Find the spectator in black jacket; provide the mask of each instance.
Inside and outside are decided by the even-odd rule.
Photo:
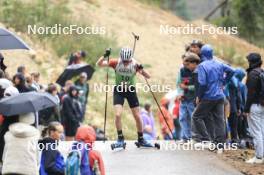
[[[42,110],[40,111],[39,112],[40,124],[47,126],[50,122],[54,121],[58,121],[61,122],[61,119],[59,110],[59,106],[53,106],[55,107],[50,107]],[[57,88],[55,84],[49,84],[48,88],[47,88],[46,92],[57,98],[58,102],[59,100]]]
[[[4,58],[2,54],[0,52],[0,71],[1,69],[4,73],[6,71],[4,70],[8,67],[4,64]]]
[[[41,159],[40,166],[40,175],[64,175],[65,167],[64,159],[60,152],[57,150],[58,142],[60,139],[64,131],[63,126],[58,122],[51,122],[48,127],[43,130],[42,135],[43,139],[39,141],[39,148],[42,149]]]
[[[78,91],[76,87],[75,86],[71,86],[68,93],[64,98],[62,104],[62,116],[65,129],[66,141],[73,141],[77,130],[80,125],[79,124],[81,120],[82,117],[81,106],[78,100]]]
[[[263,163],[264,155],[264,105],[263,100],[264,100],[261,83],[261,79],[260,75],[264,72],[261,68],[262,62],[260,54],[256,53],[251,53],[247,56],[248,64],[249,62],[249,67],[247,70],[248,75],[247,78],[246,85],[248,89],[248,93],[247,98],[245,109],[244,108],[245,113],[248,117],[248,122],[250,133],[253,138],[255,150],[255,156],[245,162],[253,164],[258,163]]]
[[[20,73],[16,73],[18,74],[14,75],[13,80],[14,86],[18,89],[19,93],[23,93],[31,91],[30,90],[26,85],[26,81],[24,75]]]

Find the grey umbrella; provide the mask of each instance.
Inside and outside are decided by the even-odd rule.
[[[30,50],[30,47],[21,39],[14,34],[7,30],[8,29],[0,28],[0,50],[4,50],[19,49],[23,49]]]
[[[0,113],[4,115],[5,116],[10,116],[20,114],[25,114],[31,112],[36,112],[43,109],[58,105],[59,101],[53,96],[47,93],[33,92],[28,92],[26,93],[22,93],[12,96],[5,98],[0,101]]]

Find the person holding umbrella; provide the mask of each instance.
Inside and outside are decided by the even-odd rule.
[[[138,137],[138,142],[140,146],[149,146],[148,142],[143,138],[143,132],[142,121],[140,117],[139,101],[137,96],[135,82],[136,75],[137,73],[141,74],[144,78],[149,79],[150,75],[144,70],[142,65],[136,62],[136,61],[133,57],[133,52],[131,48],[125,47],[120,50],[120,57],[117,59],[111,59],[108,61],[104,58],[109,58],[110,52],[106,51],[105,55],[100,58],[97,62],[98,67],[112,67],[115,71],[116,84],[114,90],[113,98],[114,102],[115,114],[115,123],[118,137],[117,142],[115,145],[117,147],[121,147],[125,144],[124,139],[125,139],[122,131],[122,127],[121,116],[125,99],[127,100],[131,109],[133,115],[136,122]]]

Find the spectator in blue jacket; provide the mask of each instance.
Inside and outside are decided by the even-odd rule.
[[[192,120],[193,128],[193,137],[194,141],[198,142],[209,141],[213,141],[217,143],[221,143],[225,142],[225,136],[224,113],[224,100],[225,96],[223,90],[224,84],[229,81],[232,77],[234,73],[233,69],[227,65],[220,62],[213,58],[213,48],[209,45],[204,45],[201,49],[201,57],[204,62],[200,63],[197,69],[198,73],[198,81],[199,85],[197,102],[197,107],[193,114]],[[210,121],[207,119],[212,117],[213,121],[210,125],[213,125],[213,130],[207,131],[206,125],[205,121]],[[214,136],[214,138],[210,138],[210,136]],[[208,132],[213,132],[209,134]]]
[[[64,159],[61,153],[57,150],[57,146],[60,139],[64,131],[63,127],[59,122],[55,121],[50,123],[48,127],[43,130],[42,135],[43,139],[39,141],[39,148],[42,149],[42,153],[40,165],[40,175],[64,175],[65,167]]]
[[[245,70],[241,68],[239,68],[235,70],[235,75],[234,75],[238,80],[238,86],[240,93],[240,111],[241,111],[239,116],[238,117],[238,135],[240,140],[243,139],[248,138],[249,136],[249,132],[247,120],[246,116],[244,115],[243,114],[245,108],[247,97],[247,88],[245,84],[242,81],[244,78],[246,74]]]

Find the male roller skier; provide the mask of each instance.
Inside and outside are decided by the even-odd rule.
[[[137,63],[133,56],[133,52],[131,48],[123,47],[120,52],[120,57],[117,59],[111,59],[110,58],[108,62],[105,58],[109,57],[109,52],[102,56],[97,62],[98,67],[112,67],[115,71],[115,84],[113,97],[115,113],[115,123],[117,131],[118,137],[116,147],[121,147],[125,144],[124,140],[124,136],[122,131],[122,127],[121,116],[125,99],[127,99],[128,103],[130,107],[136,123],[138,135],[138,142],[140,146],[150,147],[150,144],[144,140],[143,135],[142,121],[140,117],[139,101],[137,96],[135,84],[135,78],[137,73],[141,74],[144,77],[148,79],[150,78],[150,75],[144,70],[142,65]]]

